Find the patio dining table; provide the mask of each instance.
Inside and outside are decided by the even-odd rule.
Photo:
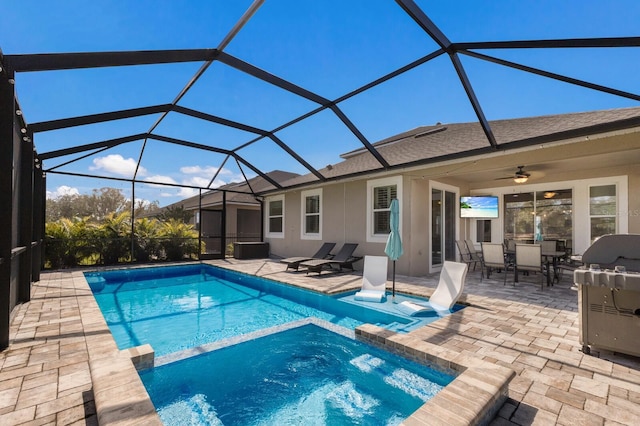
[[[548,250],[550,251],[542,251],[541,256],[546,266],[546,272],[547,286],[551,286],[554,282],[558,282],[560,277],[558,270],[558,260],[567,255],[565,251]],[[515,259],[515,250],[508,250],[504,252],[513,259]],[[515,282],[518,282],[517,267],[516,264]],[[551,276],[551,270],[550,266],[553,266],[553,279]]]
[[[546,264],[547,286],[551,286],[553,282],[559,282],[560,274],[559,276],[558,260],[567,255],[565,251],[542,251],[541,254],[545,260]],[[553,267],[553,281],[551,280],[550,263]]]

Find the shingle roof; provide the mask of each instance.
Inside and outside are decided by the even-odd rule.
[[[500,149],[515,148],[543,142],[548,144],[565,140],[569,138],[635,127],[640,127],[640,107],[617,109],[491,121],[490,125]],[[372,144],[392,167],[432,163],[458,157],[468,156],[496,151],[490,145],[479,122],[439,124],[432,126],[422,126]],[[384,170],[370,152],[363,148],[342,155],[343,161],[319,171],[329,179],[374,172]],[[282,186],[298,186],[318,181],[312,173],[285,181]]]

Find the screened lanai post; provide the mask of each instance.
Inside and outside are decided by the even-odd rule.
[[[199,189],[198,202],[198,208],[197,217],[193,220],[198,229],[198,260],[202,260],[203,256],[202,249],[201,250],[202,244],[202,189]]]
[[[226,233],[227,231],[226,226],[227,204],[227,192],[223,190],[222,199],[222,207],[221,230],[221,258],[224,259],[226,258]]]
[[[22,136],[22,141],[19,142],[19,151],[18,186],[19,190],[18,199],[17,231],[18,235],[18,245],[24,248],[18,259],[18,292],[17,303],[23,303],[30,301],[30,292],[32,279],[31,275],[33,255],[33,250],[32,246],[33,238],[33,177],[35,166],[34,162],[35,158],[34,154],[33,135],[27,128],[25,133]]]
[[[43,266],[43,247],[46,194],[46,181],[42,167],[42,163],[36,154],[34,161],[35,165],[34,171],[33,200],[33,238],[34,246],[32,262],[32,278],[35,283],[40,280],[40,273]]]
[[[131,218],[131,223],[130,230],[131,228],[130,247],[131,252],[130,259],[130,263],[134,262],[135,253],[135,195],[135,180],[132,180],[131,183],[132,187]]]
[[[0,62],[1,69],[0,74],[0,203],[3,207],[0,211],[0,350],[9,347],[11,301],[11,284],[12,280],[11,259],[13,227],[12,214],[13,198],[13,168],[14,144],[17,137],[14,131],[15,101],[14,82],[14,74],[4,66],[4,62]]]
[[[42,171],[42,185],[41,189],[42,193],[40,198],[42,204],[41,209],[42,219],[40,224],[41,242],[41,265],[40,263],[41,270],[44,270],[46,257],[45,258],[46,250],[46,195],[47,181],[46,174],[44,171],[44,166],[41,161]]]
[[[262,198],[258,199],[256,198],[260,205],[260,219],[261,217],[260,224],[260,241],[264,243],[264,234],[265,222],[264,213],[265,215],[264,208],[264,202]]]

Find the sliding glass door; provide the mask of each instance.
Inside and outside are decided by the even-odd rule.
[[[439,268],[445,260],[455,260],[456,253],[455,249],[457,214],[457,193],[455,192],[433,187],[431,193],[431,268]]]
[[[571,189],[565,189],[511,194],[504,194],[505,217],[504,224],[504,239],[529,242],[545,240],[564,240],[570,247],[572,236],[572,214],[573,202]]]

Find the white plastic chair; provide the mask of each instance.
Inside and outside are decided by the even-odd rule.
[[[370,256],[366,255],[364,259],[364,264],[362,284],[362,289],[354,295],[355,300],[359,300],[375,302],[382,302],[386,296],[387,269],[388,265],[388,257],[384,256]]]
[[[453,307],[463,292],[468,269],[468,265],[464,263],[445,261],[441,270],[438,286],[430,298],[428,302],[421,303],[406,301],[398,304],[398,309],[403,312],[412,316],[431,311],[448,311]]]

